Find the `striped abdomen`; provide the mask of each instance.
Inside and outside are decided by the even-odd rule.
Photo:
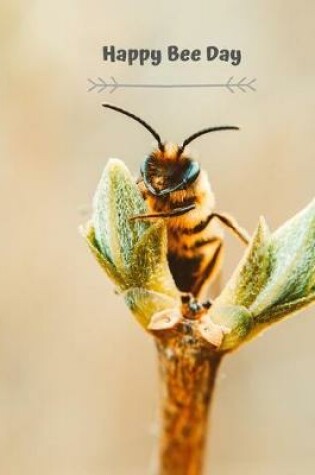
[[[210,219],[214,206],[214,198],[206,174],[202,171],[194,184],[185,190],[174,192],[164,198],[147,195],[147,202],[152,212],[165,212],[191,204],[195,204],[196,208],[180,216],[167,218],[168,238],[168,255],[169,265],[177,287],[183,292],[188,292],[199,295],[205,284],[209,284],[215,277],[220,267],[223,247],[223,232],[218,223]]]

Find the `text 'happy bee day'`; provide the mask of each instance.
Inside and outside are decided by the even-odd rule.
[[[208,46],[203,50],[199,49],[183,49],[173,45],[168,46],[165,51],[161,49],[135,48],[117,48],[113,45],[109,46],[103,46],[103,61],[115,63],[125,63],[130,66],[137,64],[142,66],[147,64],[157,66],[161,64],[165,59],[169,62],[178,62],[185,63],[189,62],[194,63],[204,60],[208,62],[221,61],[236,66],[240,64],[242,59],[241,49],[232,49],[220,48],[214,45]]]

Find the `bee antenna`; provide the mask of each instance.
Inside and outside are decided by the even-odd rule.
[[[149,124],[139,117],[134,114],[123,109],[119,107],[109,104],[102,104],[103,107],[108,108],[121,113],[133,119],[139,123],[147,129],[154,137],[157,141],[158,143],[158,147],[163,153],[164,149],[164,145],[159,135]]]
[[[195,133],[184,140],[180,148],[181,152],[183,151],[186,146],[194,140],[202,135],[212,132],[227,130],[239,130],[239,127],[233,126],[221,126],[217,127],[214,127],[203,129]]]

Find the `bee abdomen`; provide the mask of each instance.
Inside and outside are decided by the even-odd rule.
[[[180,251],[179,247],[176,253],[176,250],[169,251],[168,258],[170,269],[176,284],[180,291],[192,293],[197,296],[203,286],[206,282],[210,283],[216,273],[217,268],[223,245],[221,238],[211,238],[211,242],[203,241],[203,245],[201,245],[201,239],[194,244],[200,244],[199,248],[197,245],[196,251],[189,254]],[[211,243],[213,249],[209,249]]]
[[[198,255],[188,258],[177,253],[169,252],[168,255],[169,266],[173,277],[177,287],[180,291],[185,292],[191,292],[197,279],[200,274],[200,270],[202,266],[203,256],[202,254]]]

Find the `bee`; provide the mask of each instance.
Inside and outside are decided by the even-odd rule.
[[[215,198],[206,171],[201,168],[198,162],[191,157],[186,148],[192,141],[205,134],[218,131],[233,130],[240,130],[234,126],[223,126],[206,128],[199,131],[186,138],[181,145],[176,145],[162,142],[160,136],[149,124],[139,117],[121,108],[108,104],[102,104],[106,108],[111,109],[125,115],[138,122],[150,132],[157,142],[157,148],[145,158],[140,169],[141,175],[137,182],[140,191],[147,204],[149,213],[135,216],[130,219],[166,219],[168,242],[168,260],[170,269],[176,285],[183,295],[188,295],[198,298],[203,294],[219,273],[222,265],[223,247],[223,225],[229,229],[242,241],[248,245],[249,239],[247,232],[239,226],[235,219],[227,214],[215,211]]]

